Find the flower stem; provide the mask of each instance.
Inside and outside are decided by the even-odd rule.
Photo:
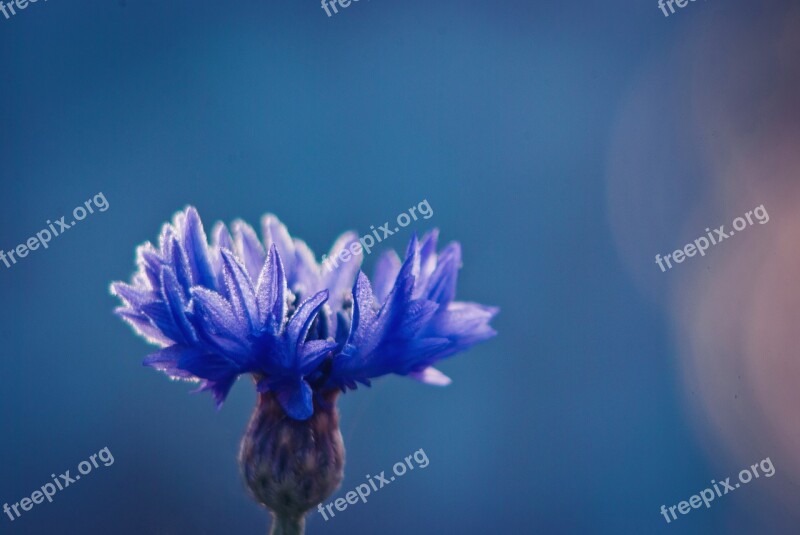
[[[303,535],[305,532],[305,518],[294,519],[282,516],[274,515],[270,535]]]

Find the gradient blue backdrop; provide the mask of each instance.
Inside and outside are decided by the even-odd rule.
[[[252,386],[241,381],[221,411],[215,411],[211,400],[140,366],[150,348],[113,315],[108,282],[131,276],[135,245],[156,237],[160,224],[188,203],[197,206],[206,223],[240,217],[253,222],[271,210],[320,255],[344,229],[369,230],[427,198],[435,213],[381,244],[403,250],[411,232],[441,227],[443,240],[459,239],[465,252],[458,297],[501,306],[497,338],[441,366],[455,383],[440,390],[399,378],[382,379],[371,389],[345,395],[340,405],[348,458],[342,494],[421,447],[431,462],[326,523],[317,513],[309,516],[309,533],[701,533],[720,532],[734,499],[666,525],[657,508],[689,497],[716,474],[696,439],[680,399],[671,337],[662,312],[639,294],[620,265],[607,222],[603,173],[612,119],[635,74],[679,35],[688,16],[712,25],[723,1],[697,2],[667,21],[652,2],[416,1],[362,0],[328,19],[316,1],[52,1],[33,4],[10,20],[0,19],[0,179],[0,248],[8,250],[101,190],[111,204],[8,270],[0,264],[0,502],[15,502],[106,445],[116,464],[96,471],[13,523],[0,516],[1,533],[265,534],[268,516],[246,496],[235,464],[238,442],[255,400]],[[724,10],[760,10],[725,0]]]

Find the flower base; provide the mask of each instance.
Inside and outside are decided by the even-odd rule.
[[[335,406],[339,391],[333,391],[324,396],[322,403],[315,402],[314,413],[308,420],[300,421],[289,418],[271,392],[261,393],[241,444],[239,463],[244,478],[253,497],[272,512],[274,519],[271,534],[276,535],[298,535],[304,533],[304,518],[306,513],[330,496],[339,486],[343,479],[345,452],[339,425],[338,411]]]

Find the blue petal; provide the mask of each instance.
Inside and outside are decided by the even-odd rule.
[[[216,292],[198,287],[192,288],[193,310],[191,318],[198,330],[199,334],[222,350],[229,354],[243,355],[247,353],[248,346],[246,325],[242,324],[235,315],[229,302]]]
[[[441,304],[446,304],[452,301],[455,297],[458,275],[458,271],[461,266],[461,253],[460,246],[457,242],[453,242],[446,247],[439,256],[439,262],[434,272],[431,276],[430,281],[431,287],[428,293],[428,298]]]
[[[295,249],[295,277],[296,281],[295,286],[298,293],[305,296],[320,290],[323,286],[321,282],[320,267],[317,263],[314,254],[306,244],[302,240],[294,239],[293,241]]]
[[[163,345],[169,345],[174,342],[154,325],[150,319],[145,314],[123,307],[119,307],[114,311],[139,334],[152,343]]]
[[[182,246],[176,238],[171,239],[170,254],[169,258],[170,262],[170,266],[174,272],[179,283],[185,295],[188,295],[189,289],[193,286],[192,282],[191,273],[188,260]]]
[[[230,251],[222,250],[221,253],[226,286],[227,286],[233,311],[239,320],[248,325],[248,331],[252,331],[258,320],[258,311],[256,301],[255,292],[250,279],[242,266],[234,255]]]
[[[363,260],[363,251],[358,254],[353,254],[350,248],[359,241],[358,235],[352,232],[346,232],[339,237],[330,250],[328,258],[323,264],[322,270],[323,276],[323,286],[330,290],[330,300],[329,304],[334,312],[338,312],[341,308],[346,296],[352,287]],[[339,253],[345,250],[350,250],[350,259],[346,261],[339,260]]]
[[[211,381],[224,381],[238,373],[239,369],[236,363],[220,355],[201,351],[188,351],[183,353],[177,363],[177,367],[188,372],[197,377]]]
[[[395,362],[391,363],[393,372],[403,375],[415,370],[428,366],[434,362],[441,359],[442,352],[446,350],[450,345],[450,341],[445,338],[416,338],[408,341],[403,347],[401,351],[397,351],[395,358]]]
[[[170,256],[166,253],[169,253],[170,244],[174,236],[174,229],[172,225],[166,222],[162,227],[161,232],[159,236],[159,246],[158,248],[164,258],[168,258]]]
[[[220,409],[233,385],[238,377],[234,375],[217,381],[212,381],[208,380],[204,381],[202,385],[196,392],[211,391],[215,401],[216,408]]]
[[[226,298],[230,298],[222,270],[221,250],[234,251],[233,241],[227,228],[223,223],[219,222],[214,227],[212,234],[212,247],[210,253],[210,259],[215,276],[215,288]]]
[[[299,355],[300,363],[299,373],[304,376],[313,371],[324,357],[337,347],[336,342],[327,340],[313,340],[307,342],[303,345]]]
[[[257,283],[256,296],[257,305],[259,312],[259,325],[268,326],[271,334],[277,334],[282,326],[287,314],[287,283],[281,258],[273,244],[270,249]]]
[[[434,316],[439,309],[439,305],[432,301],[426,301],[418,300],[410,303],[406,306],[398,322],[392,332],[392,336],[404,339],[412,338],[422,331],[427,324]]]
[[[297,347],[304,342],[309,329],[319,310],[328,299],[328,290],[323,290],[301,304],[288,323],[286,329],[290,347]]]
[[[395,251],[390,250],[380,256],[377,262],[373,277],[375,296],[378,302],[384,302],[392,288],[394,284],[401,267],[402,263]]]
[[[206,235],[203,228],[202,222],[195,208],[190,206],[186,211],[184,231],[182,238],[182,244],[188,258],[193,280],[195,284],[213,289],[215,286],[215,278],[209,257],[208,244]]]
[[[306,381],[302,380],[292,384],[285,384],[280,386],[276,393],[276,397],[288,416],[296,420],[304,421],[310,418],[313,413],[313,397],[311,388]]]
[[[148,242],[137,248],[137,261],[140,271],[144,273],[148,280],[151,288],[157,288],[159,284],[160,268],[166,263],[155,249],[152,244]]]
[[[437,265],[437,258],[436,249],[439,233],[438,229],[435,229],[424,236],[421,241],[420,252],[420,268],[415,285],[415,298],[424,296],[424,292],[428,285],[428,281],[434,272]]]
[[[376,316],[376,312],[374,308],[375,301],[369,280],[363,272],[359,272],[353,290],[354,302],[351,329],[352,336],[348,342],[352,344],[365,344],[369,332],[369,328],[372,324]]]
[[[420,372],[412,372],[408,376],[423,383],[435,386],[446,386],[452,383],[451,379],[438,370],[432,367],[428,367]]]
[[[234,241],[237,252],[242,260],[245,268],[250,277],[254,280],[259,276],[265,261],[265,252],[254,230],[248,225],[240,220],[233,222],[233,229]]]
[[[175,320],[169,307],[164,301],[155,301],[141,307],[142,313],[150,319],[154,326],[158,328],[165,337],[171,341],[176,342],[186,342],[184,335],[175,323]]]
[[[111,284],[111,291],[112,295],[119,297],[131,308],[138,311],[144,305],[155,301],[157,298],[156,294],[148,288],[135,287],[122,282],[116,282]]]
[[[188,344],[197,340],[195,333],[190,324],[186,316],[185,309],[186,303],[180,286],[174,273],[170,268],[166,266],[162,268],[161,277],[161,290],[162,298],[168,309],[173,319],[173,323],[181,333],[181,339],[175,341],[181,341]]]
[[[200,352],[201,350],[176,344],[149,355],[143,360],[143,365],[150,367],[163,372],[171,378],[175,379],[192,380],[197,378],[189,372],[178,367],[179,360],[186,354]]]
[[[212,231],[212,244],[214,248],[221,249],[226,249],[230,251],[234,251],[233,241],[229,231],[223,223],[219,222],[215,224],[215,225]]]
[[[295,283],[295,272],[294,268],[295,260],[295,251],[294,244],[285,225],[283,225],[277,217],[272,214],[267,214],[262,217],[262,230],[266,247],[268,250],[274,244],[282,260],[286,274],[290,287]]]
[[[452,302],[447,307],[431,324],[426,331],[433,336],[446,337],[451,341],[451,347],[444,356],[460,351],[493,337],[498,333],[490,326],[490,322],[498,312],[498,308],[464,302]]]

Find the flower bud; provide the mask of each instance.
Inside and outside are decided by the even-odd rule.
[[[261,393],[241,443],[239,461],[243,476],[253,497],[273,513],[274,518],[272,534],[277,535],[299,534],[303,532],[304,517],[306,513],[333,493],[342,482],[345,452],[339,425],[338,412],[335,405],[338,391],[326,394],[323,400],[314,404],[314,413],[308,420],[300,421],[288,417],[272,392]]]

